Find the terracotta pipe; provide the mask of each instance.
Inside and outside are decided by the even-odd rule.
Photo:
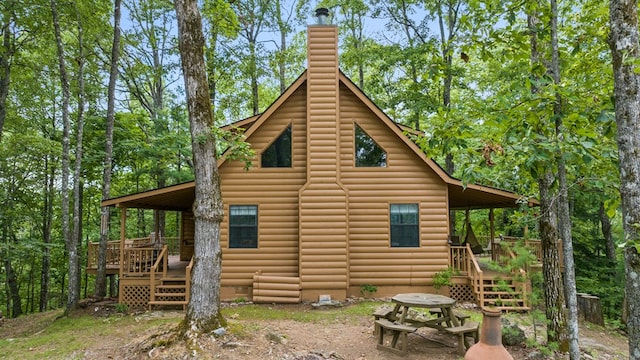
[[[484,359],[499,360],[513,360],[513,358],[502,344],[501,323],[501,310],[495,309],[483,309],[483,319],[481,329],[479,342],[471,346],[466,353],[464,359],[467,360],[480,360]]]

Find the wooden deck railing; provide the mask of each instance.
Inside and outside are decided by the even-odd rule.
[[[107,245],[106,265],[119,265],[120,261],[120,241],[109,241]],[[87,263],[87,268],[93,269],[97,268],[98,260],[99,246],[99,242],[91,242],[88,244]]]
[[[155,262],[159,250],[156,249],[152,246],[147,246],[143,247],[129,247],[124,249],[124,259],[121,276],[140,276],[144,274],[148,274],[151,270],[152,267]]]
[[[450,252],[451,262],[450,267],[456,272],[468,274],[469,268],[468,257],[466,253],[466,246],[453,246],[453,244],[450,248]]]
[[[107,249],[107,258],[106,262],[107,266],[111,265],[120,266],[120,240],[113,240],[108,242]],[[89,242],[87,250],[87,269],[96,269],[98,264],[99,242]],[[140,248],[138,249],[154,247],[150,237],[144,237],[142,238],[138,238],[126,239],[124,244],[125,249],[134,248]],[[176,255],[180,253],[179,242],[179,237],[162,237],[162,243],[168,247],[168,255]],[[128,267],[125,264],[125,269]]]

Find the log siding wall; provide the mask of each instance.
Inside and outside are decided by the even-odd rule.
[[[337,63],[337,30],[333,27],[309,27],[311,47],[307,80],[246,139],[257,153],[252,168],[245,172],[240,162],[228,161],[221,165],[221,185],[226,214],[230,205],[258,204],[258,249],[229,249],[228,244],[228,219],[226,215],[221,225],[222,269],[222,296],[230,297],[248,294],[256,272],[272,276],[299,277],[303,300],[317,300],[317,294],[329,294],[338,299],[354,294],[360,285],[371,284],[381,287],[424,290],[431,285],[433,275],[448,266],[448,237],[447,185],[435,172],[347,87],[340,84]],[[413,248],[391,248],[389,206],[393,203],[419,203],[420,246]],[[354,126],[355,122],[387,152],[387,168],[355,167],[354,150]],[[260,156],[290,123],[292,127],[292,168],[260,168]]]
[[[349,194],[349,262],[350,286],[373,284],[377,286],[429,286],[434,274],[448,266],[447,238],[448,234],[447,195],[447,185],[416,155],[349,90],[342,85],[340,95],[341,112],[340,145],[341,150],[340,163],[341,179]],[[419,203],[420,247],[412,248],[394,248],[390,246],[390,231],[389,206],[393,203]],[[355,167],[354,150],[354,122],[366,131],[387,153],[387,168]]]
[[[252,134],[248,140],[256,152],[252,168],[246,172],[241,163],[234,161],[227,161],[220,167],[222,195],[225,206],[225,216],[221,225],[222,269],[221,286],[229,289],[238,288],[237,294],[244,294],[252,284],[254,274],[259,271],[266,274],[281,276],[298,276],[298,192],[306,181],[306,91],[303,86],[299,91],[286,101],[269,119],[268,125],[262,127]],[[258,205],[258,249],[233,249],[228,246],[228,216],[229,205],[250,204]],[[290,123],[292,127],[292,168],[260,168],[260,156]],[[222,292],[228,296],[234,296],[233,291]]]

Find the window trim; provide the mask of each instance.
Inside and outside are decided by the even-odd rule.
[[[421,247],[421,238],[420,215],[420,203],[389,203],[389,246],[392,248],[417,248]],[[405,206],[408,205],[413,205],[416,211],[415,216],[416,224],[394,224],[393,219],[392,210],[394,206]],[[394,226],[398,227],[400,226],[405,228],[403,229],[411,228],[415,227],[415,233],[411,235],[416,236],[415,243],[410,243],[406,242],[406,239],[399,239],[394,243],[393,232],[394,234]]]
[[[229,204],[228,229],[228,248],[233,249],[259,249],[259,206],[256,204]],[[248,225],[236,225],[232,224],[232,212],[235,207],[239,208],[243,207],[247,208],[252,207],[255,211],[255,225],[250,226]],[[255,239],[242,240],[236,239],[232,239],[232,234],[234,230],[240,228],[255,228],[254,235],[255,233]],[[249,241],[254,242],[254,246],[242,246],[244,242],[248,242]],[[232,240],[234,242],[240,242],[237,244],[232,244]]]

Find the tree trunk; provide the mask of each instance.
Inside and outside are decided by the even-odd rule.
[[[6,14],[5,20],[3,26],[3,47],[4,51],[0,54],[0,140],[2,139],[3,129],[6,116],[6,107],[9,90],[10,78],[10,71],[11,69],[9,59],[12,53],[11,46],[11,27],[10,25],[11,17]]]
[[[10,233],[12,226],[10,221],[3,224],[2,233],[2,238],[5,242],[2,252],[3,263],[5,272],[7,293],[7,309],[9,312],[8,316],[11,318],[16,318],[22,314],[21,300],[17,278],[11,262],[12,256],[12,250],[15,246],[15,239],[14,234]]]
[[[543,260],[544,291],[547,323],[547,339],[549,343],[554,342],[566,348],[562,351],[567,351],[567,347],[568,333],[567,335],[565,308],[566,307],[562,283],[562,278],[559,269],[559,254],[557,246],[557,241],[558,237],[556,220],[557,216],[552,197],[551,188],[554,179],[552,173],[548,171],[539,178],[540,200],[540,234],[542,246]]]
[[[557,215],[552,188],[554,177],[549,164],[545,164],[544,172],[538,178],[540,197],[540,215],[539,220],[540,234],[543,256],[542,262],[544,281],[544,291],[547,325],[547,342],[555,342],[566,351],[568,347],[568,335],[566,326],[565,301],[562,280],[559,267],[559,254],[557,246],[558,234]],[[533,13],[527,14],[527,20],[530,38],[531,53],[530,60],[532,67],[542,63],[542,58],[538,46],[538,37],[537,30],[540,21],[538,17],[538,8],[533,8]],[[536,81],[532,81],[531,93],[535,95],[539,93]],[[537,77],[533,73],[531,77]]]
[[[573,253],[571,213],[569,207],[569,203],[564,154],[563,150],[559,150],[556,158],[558,166],[558,201],[559,231],[563,249],[564,275],[564,288],[566,303],[568,311],[567,318],[567,343],[563,340],[559,345],[562,351],[568,350],[571,360],[580,360],[577,296]],[[552,52],[551,71],[555,86],[560,87],[560,67],[557,22],[558,13],[556,0],[550,0],[551,10],[551,44]],[[555,121],[557,148],[561,149],[560,144],[564,143],[564,133],[562,107],[562,96],[556,91],[553,109]]]
[[[615,111],[617,127],[617,139],[619,154],[620,180],[623,226],[626,242],[624,251],[625,269],[625,295],[628,313],[627,324],[629,343],[629,359],[634,360],[640,359],[640,280],[640,258],[637,247],[640,240],[640,230],[637,225],[640,221],[640,158],[638,154],[640,147],[640,93],[640,74],[637,65],[640,55],[638,36],[638,0],[610,0],[610,45],[612,52],[614,83]]]
[[[62,90],[62,120],[63,124],[62,145],[62,176],[61,183],[62,201],[61,208],[62,214],[61,219],[63,236],[68,254],[68,272],[69,276],[68,287],[68,295],[65,312],[67,314],[78,306],[79,298],[78,287],[76,283],[78,278],[77,273],[77,264],[78,260],[77,247],[75,240],[71,235],[69,223],[69,191],[68,187],[69,179],[69,169],[70,139],[69,130],[70,126],[69,115],[70,88],[66,70],[64,55],[64,51],[57,9],[56,0],[51,0],[51,9],[56,41],[61,84]]]
[[[21,299],[19,291],[18,283],[15,272],[11,263],[11,259],[8,255],[4,260],[5,275],[7,280],[7,288],[9,292],[10,296],[11,308],[11,312],[7,315],[11,318],[15,318],[22,315]]]
[[[112,172],[113,136],[115,117],[115,90],[118,73],[118,65],[120,50],[120,34],[121,0],[115,0],[114,5],[114,32],[111,53],[111,59],[110,74],[108,88],[108,95],[106,126],[105,137],[105,156],[103,164],[103,177],[102,200],[110,199],[110,192]],[[100,243],[99,247],[98,264],[94,296],[101,298],[106,295],[106,257],[108,241],[109,219],[109,207],[101,207]]]
[[[446,170],[449,175],[453,177],[453,173],[455,170],[455,165],[453,161],[453,157],[451,153],[447,153],[445,159]],[[450,230],[451,234],[454,234],[456,229],[457,218],[456,213],[455,211],[450,211],[449,222]]]
[[[253,115],[259,115],[259,91],[258,76],[257,57],[255,40],[249,42],[250,56],[250,77],[251,89],[252,97],[251,95],[252,111]]]
[[[220,312],[220,282],[221,268],[220,225],[223,215],[223,209],[217,164],[217,155],[215,149],[216,140],[211,131],[214,121],[208,91],[204,58],[204,42],[201,19],[196,0],[176,0],[175,5],[177,14],[179,34],[179,42],[191,130],[196,188],[193,209],[195,226],[194,239],[194,252],[191,294],[186,315],[181,327],[183,334],[188,337],[211,331],[224,325],[225,321]]]
[[[39,310],[41,312],[47,311],[48,307],[49,280],[50,274],[50,252],[51,234],[53,207],[53,202],[54,182],[55,172],[53,166],[49,167],[49,155],[45,159],[44,174],[45,172],[45,185],[42,226],[43,236],[43,251],[42,256],[41,279],[40,289]]]
[[[286,69],[287,35],[288,33],[287,28],[287,24],[282,17],[281,4],[282,6],[282,0],[275,0],[275,12],[276,22],[280,35],[280,50],[279,48],[280,55],[277,59],[278,67],[278,74],[280,91],[281,95],[286,89]]]
[[[81,283],[81,274],[79,256],[81,252],[82,202],[82,168],[83,146],[84,116],[86,102],[85,97],[84,66],[86,60],[84,52],[83,31],[79,10],[75,1],[74,6],[76,13],[78,36],[78,53],[76,59],[78,66],[77,72],[78,90],[77,118],[76,127],[76,141],[75,164],[73,179],[73,219],[72,240],[73,244],[76,248],[76,254],[77,258],[74,263],[76,267],[75,275],[76,275],[75,285],[78,298],[80,297]]]
[[[603,235],[605,243],[606,255],[609,260],[616,263],[616,251],[612,233],[612,228],[610,219],[607,214],[604,206],[604,202],[600,202],[599,211],[599,217],[601,225],[601,231]]]

